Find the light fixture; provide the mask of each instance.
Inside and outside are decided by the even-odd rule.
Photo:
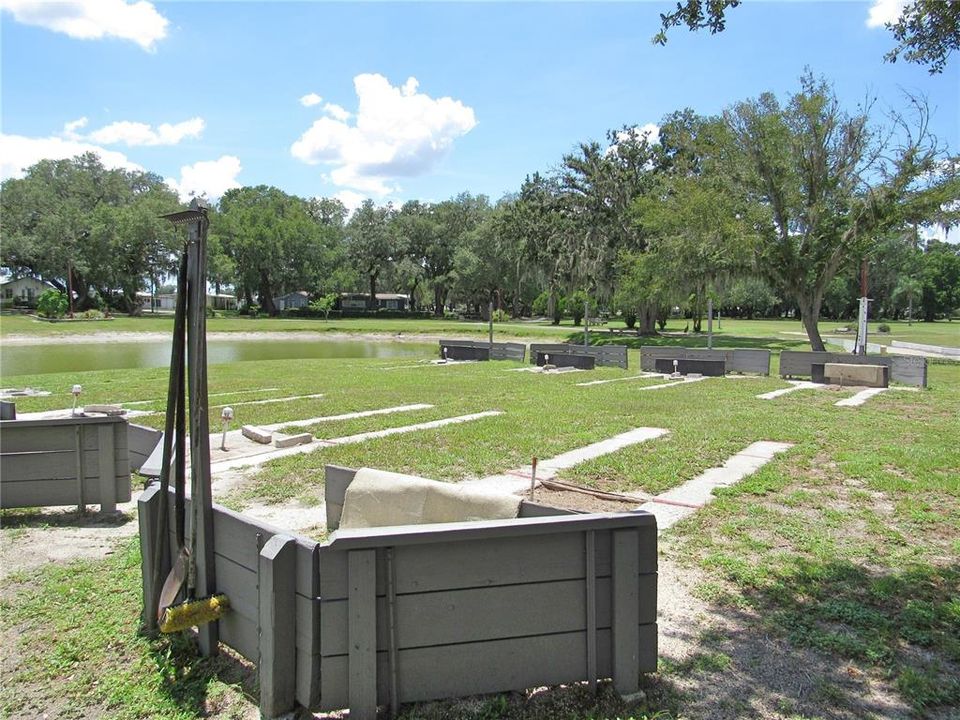
[[[220,450],[227,451],[226,442],[226,437],[229,427],[229,423],[234,419],[234,412],[232,408],[228,406],[224,406],[221,413],[222,427],[222,438]]]
[[[72,386],[71,393],[73,396],[73,405],[71,413],[71,416],[74,417],[77,415],[76,409],[79,396],[82,391],[82,386],[79,384],[75,384]]]

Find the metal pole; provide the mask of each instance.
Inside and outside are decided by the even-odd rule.
[[[708,349],[712,349],[713,334],[713,299],[708,297],[707,301],[708,321]]]
[[[216,591],[213,543],[213,524],[210,462],[206,342],[206,229],[207,219],[204,215],[188,225],[188,276],[189,292],[188,351],[190,408],[191,481],[194,530],[196,573],[196,593],[200,596],[210,596]],[[217,654],[219,635],[217,622],[212,622],[198,629],[200,649],[204,656]]]
[[[589,301],[585,300],[584,303],[584,346],[587,347],[589,346]]]
[[[492,351],[493,343],[493,302],[491,299],[488,304],[489,335],[489,343]]]

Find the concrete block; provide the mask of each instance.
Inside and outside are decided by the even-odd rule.
[[[310,443],[313,441],[314,437],[312,433],[302,433],[294,435],[278,435],[274,440],[274,447],[281,448],[293,447],[298,445]]]
[[[871,387],[888,387],[889,367],[882,365],[835,363],[824,363],[824,375],[828,382],[844,385],[857,385]]]
[[[124,414],[125,410],[121,407],[117,405],[101,404],[94,405],[88,405],[83,408],[84,414],[102,414],[110,416],[116,416]]]
[[[269,444],[273,441],[273,436],[272,432],[256,426],[248,425],[244,425],[241,429],[243,436],[260,444]]]

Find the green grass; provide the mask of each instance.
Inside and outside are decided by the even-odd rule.
[[[216,399],[218,403],[252,398],[239,391],[274,386],[277,397],[322,392],[324,398],[236,407],[236,423],[262,424],[419,402],[433,403],[429,410],[319,424],[310,429],[325,438],[487,410],[503,411],[498,417],[288,457],[266,465],[248,486],[226,498],[231,506],[322,497],[324,463],[369,466],[451,480],[500,472],[641,426],[666,427],[671,434],[586,463],[562,474],[565,479],[618,491],[658,492],[683,482],[759,439],[794,442],[794,447],[662,537],[662,548],[703,575],[695,590],[717,616],[749,614],[751,631],[856,667],[887,685],[918,712],[960,704],[960,460],[960,365],[930,365],[930,391],[885,393],[857,410],[832,405],[850,392],[799,392],[768,403],[753,396],[784,385],[779,379],[712,380],[655,392],[637,392],[650,379],[580,388],[582,380],[623,377],[636,372],[637,352],[631,351],[631,371],[608,369],[551,376],[506,372],[514,363],[490,363],[384,371],[397,359],[265,361],[210,366],[210,392],[236,392]],[[214,708],[227,717],[243,704],[240,672],[232,661],[203,661],[178,647],[138,637],[139,577],[135,544],[110,558],[67,566],[47,565],[34,573],[10,577],[0,627],[15,640],[20,662],[3,684],[0,707],[14,715],[21,697],[63,716],[99,714],[111,717],[197,717]],[[731,671],[732,652],[706,636],[698,653],[643,680],[648,699],[640,707],[626,707],[559,691],[545,699],[508,697],[458,706],[408,708],[406,717],[673,717],[682,715],[685,700],[674,681]],[[152,400],[161,408],[167,380],[163,369],[4,377],[4,383],[49,388],[56,396],[17,400],[19,412],[69,406],[69,384],[82,382],[85,402]],[[16,541],[23,512],[0,515],[4,542]],[[821,695],[845,692],[825,682]],[[159,427],[160,415],[143,421]]]

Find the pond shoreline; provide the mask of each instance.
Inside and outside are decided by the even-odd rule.
[[[375,342],[425,343],[452,337],[476,338],[478,333],[403,333],[280,331],[245,332],[207,332],[207,342],[240,341],[258,341],[271,340],[294,341]],[[19,334],[2,336],[0,343],[11,346],[33,346],[71,344],[89,344],[152,343],[170,341],[170,333],[148,332],[107,332],[84,334],[32,335]],[[495,341],[529,341],[530,338],[498,337]]]

